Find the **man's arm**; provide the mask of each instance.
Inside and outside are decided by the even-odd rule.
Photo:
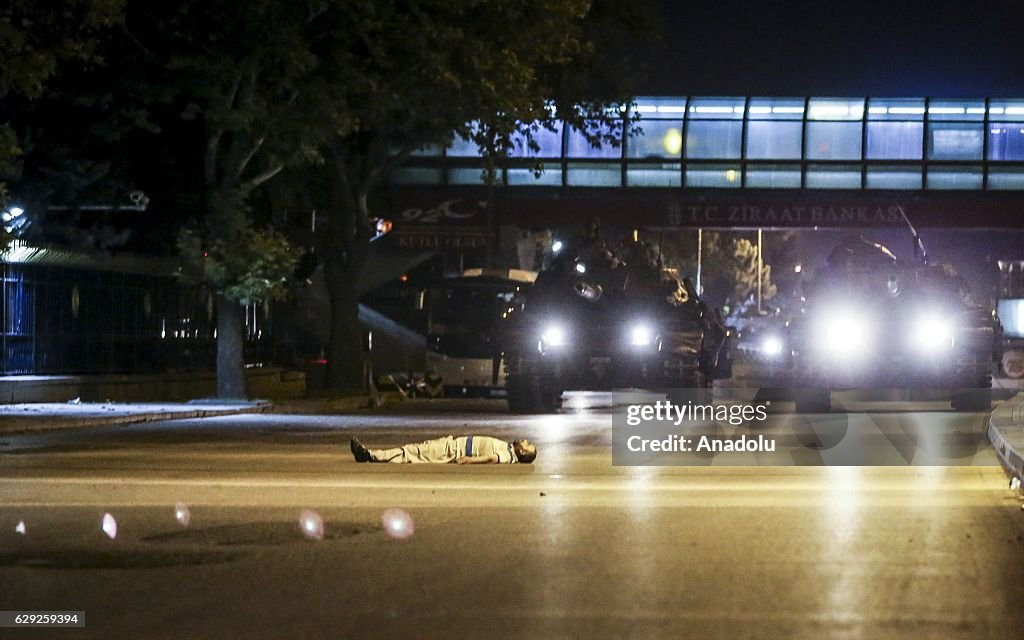
[[[493,454],[485,456],[464,456],[460,457],[455,460],[455,464],[491,464],[499,462],[498,456]]]

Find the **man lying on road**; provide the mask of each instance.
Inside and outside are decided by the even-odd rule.
[[[536,457],[537,450],[534,444],[525,439],[515,440],[510,443],[489,436],[467,436],[455,437],[450,435],[444,437],[388,449],[368,449],[356,438],[351,438],[350,447],[356,462],[427,463],[484,464],[509,463],[532,463]]]

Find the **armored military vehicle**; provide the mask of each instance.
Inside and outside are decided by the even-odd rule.
[[[798,412],[821,412],[830,410],[832,390],[849,388],[948,389],[954,410],[988,410],[991,402],[991,377],[1000,358],[1001,326],[991,310],[973,303],[960,277],[950,267],[929,265],[922,244],[914,231],[916,260],[909,262],[899,260],[887,247],[862,238],[850,238],[839,243],[829,256],[826,269],[804,287],[806,302],[804,314],[792,321],[789,342],[792,351],[796,407]]]
[[[501,339],[509,409],[516,413],[548,413],[560,408],[563,390],[609,390],[617,388],[706,387],[716,378],[730,376],[726,331],[717,312],[698,300],[693,287],[673,270],[663,268],[641,242],[629,247],[619,247],[615,254],[599,245],[566,248],[550,268],[540,272],[533,286],[508,308]]]

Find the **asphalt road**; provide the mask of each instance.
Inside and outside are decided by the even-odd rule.
[[[408,403],[391,412],[352,416],[240,416],[0,438],[0,610],[85,610],[86,629],[0,630],[0,637],[159,638],[352,638],[860,637],[1018,637],[1024,625],[1024,512],[982,437],[986,414],[955,414],[927,404],[869,404],[865,415],[832,414],[823,424],[784,414],[763,430],[805,450],[756,461],[765,466],[728,466],[742,458],[716,458],[686,467],[612,467],[611,417],[600,396],[575,396],[563,415],[508,417],[496,401]],[[370,444],[392,444],[456,432],[532,438],[541,449],[535,465],[483,466],[356,465],[347,453],[348,438],[355,433]],[[815,466],[852,439],[887,466]],[[303,509],[313,510],[323,521],[323,540],[304,537],[299,520]],[[117,520],[116,538],[100,531],[105,512]],[[176,521],[175,503],[188,505],[188,527]],[[411,520],[394,517],[388,509],[401,509]]]

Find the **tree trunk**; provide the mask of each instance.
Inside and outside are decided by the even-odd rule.
[[[353,260],[344,265],[340,259],[329,259],[325,261],[324,270],[330,305],[330,342],[327,359],[326,387],[330,390],[363,390],[363,333],[358,317],[358,282],[363,263],[356,265]]]
[[[328,193],[330,200],[326,208],[327,220],[325,233],[320,237],[325,277],[330,305],[330,338],[326,376],[326,388],[333,390],[363,390],[363,332],[358,319],[359,292],[358,287],[363,268],[368,259],[370,235],[366,191],[368,187],[357,180],[350,179],[349,171],[353,170],[343,149],[334,149],[330,156],[332,172]]]
[[[243,308],[239,303],[230,300],[221,295],[216,295],[216,303],[218,320],[217,331],[217,397],[223,399],[247,399],[244,365]]]

